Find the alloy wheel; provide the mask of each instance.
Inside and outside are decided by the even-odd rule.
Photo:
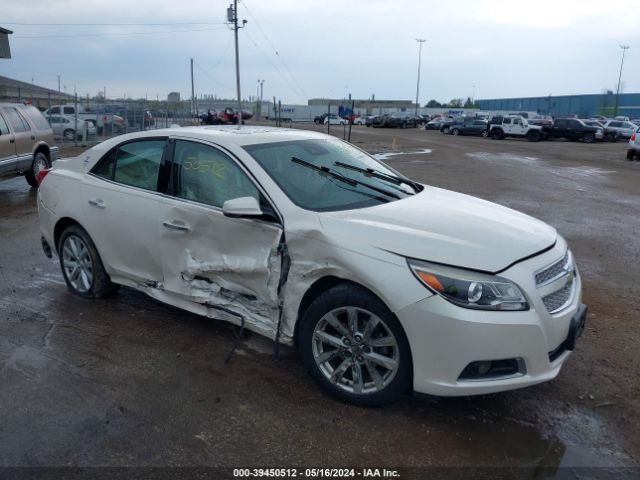
[[[400,363],[400,354],[398,342],[388,325],[380,317],[365,309],[354,307],[340,307],[327,312],[317,323],[313,333],[312,351],[314,360],[320,371],[328,381],[347,392],[359,395],[376,393],[385,389],[394,379],[398,371]]]
[[[71,235],[66,238],[62,247],[62,264],[65,274],[71,286],[79,292],[84,293],[88,292],[91,288],[93,281],[93,262],[88,247],[82,239],[75,235]]]

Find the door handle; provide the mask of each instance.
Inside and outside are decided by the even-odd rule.
[[[31,140],[35,140],[36,137],[32,135],[31,138]]]
[[[103,209],[107,207],[106,206],[101,199],[97,199],[95,200],[88,200],[88,203],[93,206],[99,208]]]
[[[15,139],[11,138],[13,139],[10,139],[10,142],[11,144],[15,143]]]
[[[168,221],[163,221],[163,226],[168,229],[178,231],[190,231],[190,229],[187,225],[173,223]]]

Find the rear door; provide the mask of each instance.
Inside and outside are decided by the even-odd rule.
[[[30,168],[33,160],[33,145],[36,138],[29,123],[21,114],[16,107],[8,106],[1,109],[4,116],[14,133],[15,145],[17,160],[17,169],[22,171]]]
[[[78,199],[84,210],[83,225],[93,240],[109,273],[139,284],[154,286],[162,284],[162,268],[157,238],[162,196],[161,192],[166,188],[168,169],[164,166],[167,138],[153,137],[126,142],[108,152],[84,178],[82,196]]]
[[[0,111],[0,175],[9,174],[16,171],[16,150],[14,137],[12,132],[11,132],[5,119]]]
[[[502,122],[502,126],[504,133],[508,135],[512,133],[512,119],[509,117],[505,117]]]
[[[471,133],[478,135],[479,135],[483,132],[482,131],[486,130],[487,126],[485,122],[480,120],[475,120],[472,125],[471,129]]]
[[[513,118],[512,123],[511,130],[511,134],[521,136],[525,134],[526,128],[524,125],[523,120],[520,118]]]
[[[189,301],[205,304],[217,311],[212,316],[220,316],[219,307],[235,312],[252,322],[261,324],[264,329],[272,332],[277,320],[277,289],[280,278],[281,264],[279,245],[283,231],[280,222],[273,220],[227,217],[222,213],[223,202],[240,197],[255,197],[264,210],[270,209],[268,201],[246,170],[226,152],[212,145],[184,139],[175,139],[172,169],[172,197],[166,197],[160,221],[159,245],[163,263],[164,289]]]
[[[567,130],[567,120],[563,119],[557,119],[554,123],[550,129],[550,133],[552,137],[561,138],[567,136],[566,128]]]
[[[622,129],[624,130],[624,134],[625,138],[630,138],[633,134],[635,131],[637,127],[633,124],[629,122],[623,122],[622,125]]]

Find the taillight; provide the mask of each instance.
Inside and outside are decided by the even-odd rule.
[[[636,141],[636,133],[633,133],[630,140],[634,142]]]
[[[37,173],[36,178],[36,179],[38,186],[40,186],[42,182],[47,175],[51,170],[50,168],[46,168],[46,169],[41,170]]]

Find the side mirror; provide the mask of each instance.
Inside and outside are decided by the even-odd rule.
[[[225,216],[238,218],[243,217],[259,217],[263,215],[262,211],[257,200],[253,197],[240,197],[225,201],[222,208],[223,213]]]

